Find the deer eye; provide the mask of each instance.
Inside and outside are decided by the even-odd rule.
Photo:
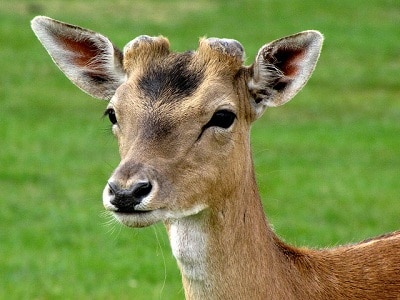
[[[236,117],[235,113],[231,111],[227,110],[219,110],[214,113],[214,114],[210,120],[203,128],[203,130],[204,130],[210,127],[220,127],[226,129],[230,127],[233,123]]]
[[[107,115],[110,121],[113,125],[117,123],[117,119],[116,117],[115,110],[111,108],[110,108],[106,110],[104,114],[106,117]]]

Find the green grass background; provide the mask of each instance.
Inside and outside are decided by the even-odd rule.
[[[31,31],[29,21],[36,15],[46,15],[101,32],[121,48],[134,37],[143,34],[168,36],[174,50],[181,51],[196,48],[199,36],[234,37],[244,45],[248,57],[247,64],[251,64],[258,49],[265,43],[277,38],[308,29],[317,29],[324,33],[326,40],[316,71],[306,87],[293,101],[283,107],[271,109],[253,126],[252,139],[257,177],[268,217],[279,235],[291,244],[324,247],[356,241],[400,228],[400,4],[398,0],[306,1],[222,1],[199,0],[195,1],[137,1],[115,0],[82,1],[28,0],[10,1],[2,0],[0,9],[0,299],[184,299],[180,277],[162,224],[143,229],[129,229],[114,223],[102,210],[101,193],[108,176],[119,161],[116,142],[112,136],[107,120],[101,118],[106,103],[92,99],[74,87],[54,65]]]

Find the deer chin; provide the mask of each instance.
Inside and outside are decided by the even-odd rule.
[[[146,227],[154,224],[160,222],[171,222],[182,219],[199,214],[208,207],[204,205],[197,205],[191,208],[179,211],[170,211],[164,208],[146,211],[142,210],[138,210],[134,212],[130,213],[122,213],[114,211],[113,214],[118,221],[125,225],[129,227]]]
[[[163,209],[154,209],[156,210],[144,211],[137,211],[126,213],[119,212],[115,211],[113,213],[114,217],[121,223],[129,227],[136,227],[134,228],[142,227],[146,227],[165,220],[168,213]]]

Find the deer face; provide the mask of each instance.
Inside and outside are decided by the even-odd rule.
[[[112,130],[118,141],[121,161],[106,184],[103,193],[103,205],[125,225],[137,227],[150,225],[156,222],[180,218],[225,205],[237,188],[252,169],[248,133],[251,122],[260,116],[267,107],[273,107],[286,103],[299,91],[309,78],[317,61],[322,43],[322,35],[314,31],[307,31],[266,44],[260,49],[253,65],[249,67],[243,66],[244,50],[237,41],[217,38],[201,39],[197,50],[183,53],[170,52],[168,40],[162,37],[141,36],[128,43],[122,52],[105,37],[97,33],[45,17],[36,17],[32,22],[32,28],[57,65],[73,83],[92,96],[109,101],[106,112],[112,124]]]
[[[113,133],[118,138],[121,162],[109,180],[103,192],[103,203],[108,210],[113,211],[119,220],[128,226],[143,226],[171,218],[179,218],[196,213],[210,206],[211,201],[210,197],[221,199],[230,191],[226,187],[233,185],[235,174],[225,174],[228,165],[237,165],[234,160],[240,158],[236,153],[241,148],[234,145],[248,129],[251,112],[250,106],[244,110],[238,94],[239,84],[245,84],[244,73],[241,68],[243,51],[240,45],[233,41],[225,41],[233,48],[232,53],[218,56],[225,61],[222,68],[216,67],[214,57],[208,53],[214,51],[216,41],[203,40],[199,51],[177,54],[168,52],[166,40],[161,38],[140,37],[125,48],[124,57],[135,57],[134,61],[130,60],[124,64],[129,66],[127,81],[117,89],[106,110],[112,124]]]

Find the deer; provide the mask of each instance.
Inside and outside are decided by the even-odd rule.
[[[267,108],[280,106],[292,99],[305,85],[315,68],[323,43],[323,34],[314,30],[305,31],[273,41],[262,46],[250,66],[244,66],[245,54],[243,46],[237,40],[222,38],[200,38],[197,51],[171,52],[168,38],[161,36],[153,37],[142,35],[135,38],[120,50],[106,37],[93,31],[38,15],[31,22],[32,29],[59,69],[78,87],[95,98],[108,101],[105,113],[112,125],[112,131],[117,140],[121,161],[109,178],[102,193],[104,207],[121,223],[130,227],[146,227],[162,221],[165,225],[173,255],[180,270],[186,299],[400,299],[400,230],[358,243],[324,249],[298,248],[287,244],[275,234],[265,215],[257,185],[250,145],[250,131],[252,123],[262,115]]]

